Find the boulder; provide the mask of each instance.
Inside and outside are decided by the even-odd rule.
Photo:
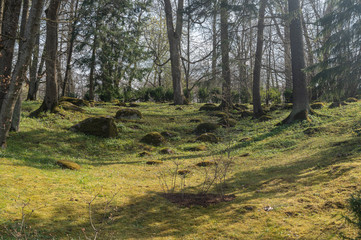
[[[82,121],[75,125],[70,128],[71,131],[81,132],[86,134],[88,135],[92,135],[100,137],[109,138],[114,138],[118,136],[118,133],[117,128],[115,124],[114,119],[105,117],[92,117],[94,118],[89,118]]]
[[[165,143],[165,139],[160,133],[156,132],[151,132],[144,136],[141,140],[141,142],[151,145],[155,146],[159,146]]]
[[[236,126],[237,122],[235,119],[229,118],[223,118],[219,120],[218,124],[222,126],[223,127],[232,127]]]
[[[196,139],[196,141],[205,142],[214,143],[218,143],[218,139],[215,134],[211,133],[205,133],[201,135]]]
[[[85,110],[78,106],[70,102],[66,101],[63,101],[59,103],[59,108],[60,106],[63,110],[67,111],[80,112],[82,113],[86,111]]]
[[[215,111],[219,110],[219,107],[212,103],[207,103],[200,107],[199,111]]]
[[[166,156],[166,154],[170,155],[175,153],[172,149],[168,148],[163,148],[165,149],[162,149],[158,152],[161,154],[165,154]]]
[[[77,106],[88,106],[89,108],[90,104],[88,101],[81,99],[69,97],[62,97],[59,99],[59,103],[63,102],[66,101],[64,102],[69,102]]]
[[[200,134],[211,132],[212,132],[219,128],[219,125],[218,125],[214,123],[202,123],[198,125],[195,130],[195,133]]]
[[[142,116],[141,112],[135,109],[122,109],[117,112],[115,117],[116,119],[133,120],[141,119],[142,117]]]
[[[62,168],[64,168],[72,170],[80,170],[81,166],[76,163],[71,161],[65,160],[59,160],[55,163],[58,165]]]

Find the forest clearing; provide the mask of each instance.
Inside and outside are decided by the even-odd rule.
[[[4,240],[20,220],[22,203],[28,203],[24,210],[27,215],[34,209],[32,216],[26,219],[27,232],[35,234],[33,239],[84,239],[83,228],[90,237],[95,233],[90,224],[88,203],[98,194],[92,205],[92,215],[95,226],[103,228],[98,239],[338,239],[341,233],[356,237],[357,229],[345,222],[343,215],[349,216],[348,200],[359,186],[361,163],[360,153],[361,149],[359,133],[360,123],[360,102],[349,104],[338,109],[323,108],[317,111],[327,117],[312,117],[312,122],[302,122],[287,126],[274,126],[287,115],[289,110],[277,110],[270,112],[272,119],[264,122],[249,117],[241,118],[236,111],[230,113],[237,121],[236,127],[220,128],[214,132],[220,139],[218,143],[207,143],[195,141],[197,137],[193,130],[200,124],[195,121],[218,123],[219,117],[209,115],[215,112],[199,111],[201,104],[184,105],[181,111],[167,104],[145,103],[136,108],[144,115],[142,119],[115,122],[120,134],[117,138],[101,138],[67,130],[82,119],[97,116],[114,116],[119,109],[125,108],[109,103],[93,107],[84,107],[85,113],[65,111],[61,115],[50,114],[38,119],[29,118],[28,114],[39,106],[40,102],[25,102],[23,107],[21,131],[10,135],[7,151],[1,153],[0,204],[0,234]],[[204,167],[197,167],[197,163],[204,161],[215,161],[219,158],[227,158],[225,152],[229,151],[232,164],[227,175],[224,190],[227,195],[234,193],[235,197],[232,201],[204,206],[184,206],[172,203],[162,196],[165,192],[158,177],[163,169],[174,171],[178,161],[179,169],[189,169],[182,191],[180,176],[176,183],[175,192],[200,193],[205,176]],[[156,146],[141,143],[142,136],[154,131],[171,133],[164,144]],[[79,171],[64,169],[55,164],[59,160],[70,160],[82,166]],[[161,160],[161,165],[146,165],[149,160]],[[212,185],[209,193],[219,194],[217,184]],[[188,149],[201,145],[207,148],[202,151],[193,151]],[[170,148],[172,153],[162,154],[161,149]],[[173,175],[169,172],[166,180],[170,183]],[[105,206],[116,192],[114,197],[104,212]],[[150,155],[140,156],[144,152]],[[111,218],[102,219],[103,215]]]
[[[360,0],[103,0],[0,0],[0,240],[77,239],[210,239],[361,239],[361,4]]]

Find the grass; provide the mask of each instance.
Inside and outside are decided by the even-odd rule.
[[[339,239],[342,232],[355,237],[358,231],[347,225],[341,215],[347,214],[347,200],[351,194],[360,189],[361,171],[361,138],[353,131],[361,127],[360,103],[353,103],[334,110],[324,109],[318,110],[324,117],[312,116],[312,123],[304,122],[286,126],[274,126],[288,115],[288,111],[278,111],[271,113],[273,120],[262,122],[248,118],[239,120],[234,128],[217,130],[216,134],[223,140],[217,144],[206,144],[208,150],[194,152],[186,150],[199,144],[193,142],[197,137],[193,132],[198,123],[192,123],[190,119],[199,119],[203,122],[217,122],[218,118],[199,111],[200,103],[186,106],[180,111],[167,104],[143,103],[137,108],[145,116],[140,120],[123,122],[118,120],[119,137],[115,139],[104,139],[67,131],[69,127],[88,117],[97,116],[114,116],[119,107],[109,104],[96,107],[85,107],[86,114],[66,112],[63,116],[49,114],[40,119],[31,119],[26,116],[39,106],[38,102],[24,102],[20,132],[10,134],[7,150],[0,152],[0,239],[12,239],[6,230],[20,220],[22,202],[30,201],[25,211],[36,210],[26,222],[36,231],[34,239],[84,239],[82,229],[91,234],[87,203],[98,193],[99,197],[93,203],[93,216],[96,224],[102,221],[101,214],[112,214],[111,220],[100,234],[99,239]],[[185,191],[196,192],[204,177],[201,168],[194,166],[199,162],[213,159],[225,154],[228,148],[235,163],[227,180],[226,194],[236,194],[236,200],[206,207],[183,208],[169,202],[160,195],[162,188],[157,178],[160,168],[174,169],[174,162],[179,162],[180,168],[192,171],[187,177]],[[177,134],[160,147],[152,147],[152,156],[138,157],[139,153],[150,148],[138,141],[146,134],[155,131],[167,131]],[[71,160],[83,166],[80,171],[63,170],[54,164],[58,160]],[[173,149],[175,154],[162,156],[159,151],[166,147]],[[164,160],[162,166],[146,165],[145,161],[153,160]],[[105,203],[118,191],[109,209],[104,210]],[[305,134],[305,130],[310,127],[321,129],[313,134]],[[245,138],[252,138],[247,141],[240,141]],[[242,158],[245,153],[251,154]]]

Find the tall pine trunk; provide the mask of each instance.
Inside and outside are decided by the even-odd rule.
[[[257,42],[254,70],[253,77],[253,106],[254,116],[258,117],[264,114],[263,113],[263,112],[261,104],[260,87],[260,80],[262,61],[264,37],[264,24],[265,10],[267,2],[267,0],[261,0],[260,3],[259,16],[258,21]]]
[[[286,123],[290,123],[294,121],[301,120],[309,120],[308,116],[309,108],[309,103],[307,89],[306,77],[303,71],[305,67],[304,50],[303,36],[302,32],[301,13],[300,4],[299,0],[288,0],[289,8],[289,12],[292,17],[290,25],[290,34],[291,52],[292,66],[293,88],[293,106],[292,111],[288,117],[282,122]]]

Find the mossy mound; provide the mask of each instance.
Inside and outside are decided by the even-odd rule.
[[[80,170],[81,166],[76,163],[71,161],[65,160],[59,160],[55,163],[58,165],[62,168],[64,168],[72,170]]]
[[[196,145],[198,146],[187,147],[183,150],[195,152],[200,151],[206,151],[207,149],[208,148],[204,145]]]
[[[321,109],[325,107],[325,104],[321,102],[316,102],[312,104],[311,103],[311,108],[314,109]]]
[[[263,115],[259,118],[257,119],[261,122],[263,122],[267,121],[272,120],[272,117],[268,115]]]
[[[188,122],[193,123],[199,123],[202,121],[199,119],[190,119],[190,121]]]
[[[165,131],[161,132],[161,135],[166,138],[171,138],[177,136],[177,134],[173,132],[172,132]]]
[[[328,107],[328,108],[332,108],[330,109],[341,107],[341,102],[335,102],[331,103]]]
[[[248,106],[244,104],[240,104],[238,103],[234,105],[234,108],[241,111],[245,111],[248,110]]]
[[[179,170],[177,171],[178,175],[184,176],[190,173],[190,170],[184,169]]]
[[[140,111],[135,109],[120,109],[116,114],[115,118],[117,119],[134,120],[141,119],[142,117],[142,115]]]
[[[129,107],[139,107],[141,105],[134,103],[129,103]]]
[[[214,123],[202,123],[198,125],[195,130],[195,133],[200,134],[211,132],[212,132],[219,128],[219,125],[218,125]]]
[[[165,149],[162,149],[158,152],[161,154],[167,155],[168,153],[170,155],[175,153],[172,149],[168,148],[163,148]]]
[[[163,164],[163,161],[159,160],[149,160],[151,161],[147,161],[146,164],[149,165],[156,165]]]
[[[178,107],[176,108],[175,109],[175,110],[180,111],[184,110],[183,109],[182,107]]]
[[[151,156],[152,154],[146,151],[144,151],[138,154],[139,157]]]
[[[196,164],[196,166],[201,167],[205,167],[215,165],[215,162],[206,160],[204,161],[202,161]]]
[[[218,143],[218,139],[216,135],[212,133],[205,133],[203,134],[198,137],[197,137],[196,141],[205,142],[214,143]]]
[[[351,97],[347,99],[344,101],[348,103],[358,102],[358,99],[354,98],[355,97]]]
[[[69,97],[62,97],[59,99],[59,103],[63,102],[66,101],[64,102],[69,102],[77,106],[81,106],[79,107],[85,106],[89,107],[90,105],[90,103],[88,101],[81,99]]]
[[[212,103],[207,103],[200,107],[199,111],[215,111],[219,110],[219,107],[216,105]]]
[[[127,106],[125,102],[118,102],[114,105],[122,107],[126,107]]]
[[[248,117],[253,116],[253,112],[248,110],[244,110],[246,111],[242,111],[236,114],[239,115],[240,115],[241,118],[244,118]]]
[[[235,119],[229,118],[223,118],[219,120],[218,124],[223,127],[232,127],[236,126],[237,122]]]
[[[309,136],[315,135],[315,134],[327,131],[327,128],[323,127],[310,127],[303,131],[304,133],[305,134]]]
[[[70,102],[65,101],[61,101],[63,102],[60,102],[59,107],[61,107],[63,110],[68,111],[79,112],[84,113],[85,111],[85,110],[78,106]]]
[[[240,157],[246,157],[250,156],[250,153],[243,153],[245,154],[241,154]]]
[[[243,138],[239,141],[242,142],[248,142],[253,140],[253,138],[247,137],[245,138]]]
[[[82,121],[75,125],[70,128],[71,131],[81,132],[86,134],[88,135],[92,135],[100,137],[109,138],[114,138],[118,136],[118,133],[117,128],[115,124],[114,119],[105,117],[92,117],[94,118],[89,118]]]
[[[221,118],[232,118],[232,116],[228,113],[220,111],[213,111],[215,112],[211,112],[207,115],[212,116],[213,116]]]
[[[155,146],[159,146],[165,143],[165,139],[160,133],[156,132],[151,132],[144,136],[141,140],[141,142],[151,145]]]

